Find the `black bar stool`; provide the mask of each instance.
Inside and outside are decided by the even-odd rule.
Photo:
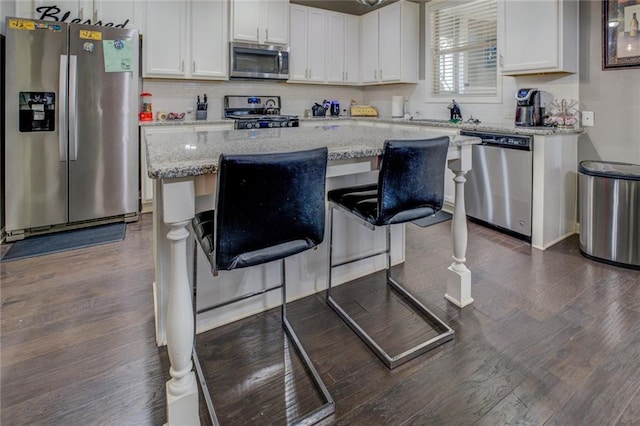
[[[248,155],[221,155],[218,169],[216,209],[198,213],[192,222],[196,240],[196,251],[199,244],[210,262],[214,276],[221,270],[232,270],[280,260],[281,281],[278,285],[231,299],[199,311],[195,309],[196,279],[194,275],[194,311],[196,315],[273,290],[281,289],[282,304],[281,308],[282,326],[299,355],[316,388],[320,391],[325,403],[296,422],[312,425],[335,412],[334,402],[286,316],[286,289],[285,258],[312,248],[321,243],[324,237],[325,219],[325,190],[327,159],[327,147],[313,150],[287,153]],[[212,421],[216,426],[218,422],[194,344],[193,357]]]
[[[378,183],[337,189],[329,191],[330,223],[329,238],[327,302],[336,312],[387,366],[392,369],[439,345],[453,339],[454,331],[398,283],[391,275],[390,230],[392,224],[400,224],[433,215],[442,209],[444,192],[444,177],[449,140],[447,136],[423,140],[389,140],[385,142],[378,178]],[[332,296],[331,276],[333,268],[379,255],[386,252],[386,281],[390,288],[396,290],[439,334],[425,342],[419,344],[395,356],[389,355],[336,301]],[[336,264],[332,264],[333,226],[334,209],[338,209],[350,218],[372,230],[379,226],[386,226],[386,250]]]

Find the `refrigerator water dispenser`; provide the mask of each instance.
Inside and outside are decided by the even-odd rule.
[[[48,131],[55,132],[55,93],[51,92],[19,92],[19,132]]]

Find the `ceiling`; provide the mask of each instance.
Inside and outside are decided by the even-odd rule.
[[[290,0],[290,3],[296,4],[344,13],[355,15],[362,15],[366,13],[395,2],[399,0],[385,0],[380,5],[373,7],[364,5],[355,0]]]

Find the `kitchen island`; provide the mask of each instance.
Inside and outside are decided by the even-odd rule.
[[[147,165],[148,176],[155,180],[154,217],[154,238],[155,274],[154,291],[157,344],[166,344],[171,362],[170,379],[167,384],[168,423],[198,424],[198,394],[190,358],[195,328],[191,297],[192,240],[189,230],[189,223],[196,211],[213,208],[217,162],[220,154],[264,153],[311,149],[326,146],[328,150],[327,188],[373,181],[384,142],[388,139],[418,139],[441,136],[442,132],[415,126],[374,126],[366,122],[347,122],[325,123],[297,128],[242,130],[219,130],[152,135],[146,139]],[[465,265],[467,236],[464,206],[464,177],[471,166],[471,149],[480,139],[452,135],[447,161],[455,176],[455,206],[452,225],[453,261],[447,272],[447,289],[444,297],[461,308],[471,303],[471,274]],[[286,264],[294,287],[287,292],[291,300],[324,290],[326,283],[326,251],[321,248],[294,257]],[[244,293],[248,288],[265,286],[277,275],[277,271],[268,264],[221,274],[211,294],[198,295],[198,304],[237,292]],[[264,300],[229,308],[197,325],[200,331],[276,306],[277,302],[265,295]],[[348,256],[381,243],[382,235],[348,234],[345,225],[337,221],[338,235],[345,234],[345,251],[341,255]],[[347,266],[339,274],[339,281],[347,281],[383,268],[384,260],[375,258],[358,269]],[[404,254],[404,225],[396,225],[393,230],[392,249],[394,263],[402,262]],[[207,268],[206,261],[199,261],[197,265]],[[198,274],[204,279],[210,274]]]

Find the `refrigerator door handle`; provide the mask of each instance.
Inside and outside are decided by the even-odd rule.
[[[67,55],[60,55],[59,66],[59,78],[58,101],[58,124],[59,146],[59,157],[61,162],[67,161],[67,147],[66,143],[67,131],[67,115],[66,111],[67,97]]]
[[[77,55],[70,55],[69,58],[69,124],[70,127],[69,132],[69,161],[77,161],[78,147],[77,143],[78,141],[77,102]]]

